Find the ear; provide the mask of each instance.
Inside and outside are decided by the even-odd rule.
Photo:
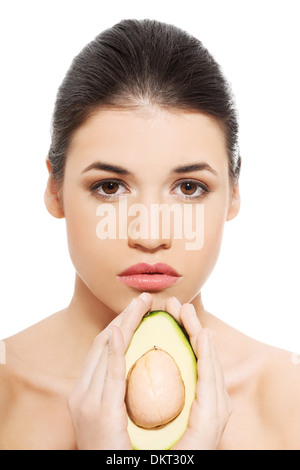
[[[229,221],[236,217],[239,212],[240,206],[240,196],[239,187],[238,183],[234,183],[231,188],[231,192],[228,210],[226,220]]]
[[[49,213],[53,216],[57,218],[64,218],[64,212],[62,207],[60,193],[60,189],[58,183],[54,180],[52,171],[52,167],[48,158],[46,163],[49,174],[49,178],[48,179],[47,184],[44,195],[44,201],[47,209]]]

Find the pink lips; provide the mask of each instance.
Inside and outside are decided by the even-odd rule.
[[[176,283],[181,277],[174,269],[167,265],[162,263],[159,263],[152,265],[145,263],[141,263],[133,266],[127,269],[118,275],[119,280],[131,287],[142,290],[157,290],[166,288]]]

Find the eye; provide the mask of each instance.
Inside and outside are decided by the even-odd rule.
[[[184,199],[188,199],[192,200],[197,199],[201,199],[206,196],[209,192],[209,190],[207,186],[202,183],[190,180],[186,180],[178,183],[174,190],[175,193],[180,196]]]
[[[115,194],[117,192],[118,188],[118,183],[111,181],[102,184],[102,189],[105,194]]]
[[[117,197],[126,192],[126,189],[125,184],[118,180],[113,180],[109,179],[111,180],[103,180],[98,182],[91,186],[90,190],[98,196],[104,199],[112,199]]]
[[[183,193],[184,194],[190,196],[194,194],[197,190],[198,189],[196,184],[191,182],[180,183],[180,188]]]

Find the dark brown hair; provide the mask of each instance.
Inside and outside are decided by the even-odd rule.
[[[176,109],[203,112],[215,118],[223,130],[226,139],[229,163],[229,173],[232,180],[236,181],[239,177],[241,161],[238,146],[238,121],[234,98],[230,86],[218,64],[199,40],[175,26],[148,19],[139,21],[130,19],[122,21],[101,33],[82,50],[74,59],[58,91],[52,122],[52,140],[49,152],[49,157],[54,178],[59,182],[63,182],[65,162],[72,138],[76,130],[94,113],[103,108],[112,107],[138,107],[148,104],[169,110]]]

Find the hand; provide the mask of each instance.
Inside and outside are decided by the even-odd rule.
[[[76,435],[78,450],[107,450],[132,449],[127,430],[128,421],[124,399],[126,387],[125,382],[125,352],[137,327],[145,314],[152,308],[152,295],[145,293],[132,301],[126,309],[119,315],[96,337],[83,367],[82,372],[68,400],[68,404]]]
[[[172,314],[176,320],[183,325],[189,336],[192,346],[197,357],[197,366],[198,378],[196,390],[196,397],[191,407],[187,429],[179,440],[172,449],[190,450],[193,449],[213,450],[217,449],[224,430],[232,411],[230,399],[225,386],[223,371],[217,356],[216,351],[211,339],[211,330],[202,327],[196,314],[194,306],[188,303],[181,305],[172,298],[167,298],[165,306],[165,310]]]

